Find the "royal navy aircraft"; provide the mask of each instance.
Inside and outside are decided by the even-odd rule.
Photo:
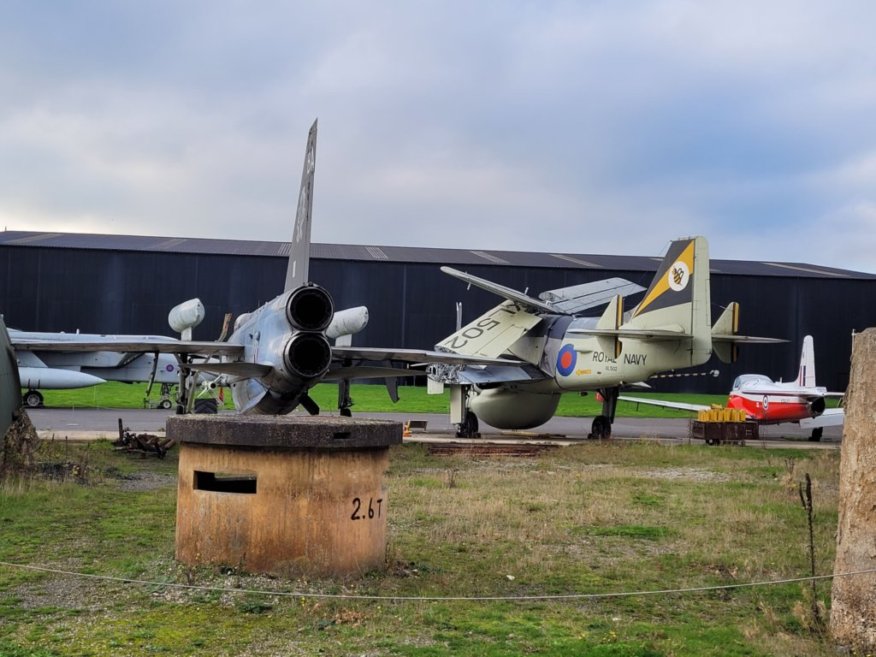
[[[774,382],[770,377],[760,374],[742,374],[735,379],[727,401],[727,408],[743,410],[748,419],[766,425],[786,423],[797,423],[803,428],[812,430],[810,440],[818,441],[822,438],[824,426],[842,426],[844,419],[844,410],[840,408],[826,408],[826,397],[842,397],[843,393],[828,392],[825,387],[816,385],[814,348],[813,337],[808,335],[804,337],[797,377],[789,382]],[[710,406],[628,396],[619,396],[623,401],[691,411],[710,410]]]
[[[505,301],[439,343],[435,349],[459,355],[517,359],[522,365],[459,366],[437,365],[430,366],[430,392],[439,392],[448,384],[451,392],[451,421],[457,424],[459,437],[477,436],[480,421],[504,430],[530,429],[546,422],[554,415],[563,392],[599,391],[603,401],[602,413],[592,421],[591,436],[598,438],[610,437],[620,387],[641,382],[659,372],[697,366],[707,362],[714,347],[722,351],[741,342],[767,342],[771,339],[741,336],[732,331],[715,332],[711,326],[708,242],[701,236],[672,242],[641,302],[628,313],[624,313],[624,297],[643,289],[619,278],[542,293],[538,299],[480,278],[443,266],[443,272],[503,297]],[[601,317],[581,317],[579,313],[609,301]]]
[[[111,352],[115,354],[174,354],[185,372],[207,372],[221,376],[230,385],[235,406],[240,413],[285,414],[300,406],[314,415],[320,410],[307,392],[321,381],[337,381],[342,384],[339,396],[341,414],[349,414],[350,399],[344,385],[354,378],[382,378],[412,375],[405,364],[428,362],[453,365],[517,365],[517,360],[455,355],[451,353],[406,349],[359,348],[329,342],[330,337],[350,335],[367,317],[367,310],[360,308],[335,313],[330,292],[309,280],[309,267],[312,201],[316,150],[317,124],[316,120],[309,131],[285,283],[280,294],[254,311],[239,316],[227,341],[159,340],[133,336],[99,336],[92,339],[71,341],[54,336],[43,339],[12,338],[17,352]],[[185,409],[187,399],[182,398],[178,409]],[[183,398],[188,386],[181,386]],[[391,366],[387,362],[404,364]]]

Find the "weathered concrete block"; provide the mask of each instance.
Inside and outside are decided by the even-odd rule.
[[[850,381],[846,396],[844,425],[840,467],[839,516],[834,574],[839,574],[876,568],[876,464],[876,330],[872,328],[856,335],[853,342]],[[860,650],[862,654],[870,654],[876,647],[876,572],[854,576],[834,578],[832,587],[831,632],[837,641]]]
[[[185,564],[220,564],[279,575],[347,575],[381,567],[384,561],[388,500],[383,477],[388,464],[388,446],[402,442],[401,423],[342,418],[245,416],[190,416],[170,418],[166,433],[180,442],[176,558]]]

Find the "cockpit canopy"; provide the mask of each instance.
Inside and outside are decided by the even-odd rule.
[[[773,382],[768,376],[757,374],[744,374],[737,377],[734,381],[732,386],[733,390],[739,390],[744,386],[748,386],[764,384],[772,384]]]

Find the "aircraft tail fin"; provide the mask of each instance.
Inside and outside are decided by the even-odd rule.
[[[624,301],[622,295],[616,295],[608,305],[596,324],[596,329],[604,331],[610,335],[603,335],[598,337],[600,348],[604,353],[612,353],[616,359],[620,355],[622,347],[618,334],[618,330],[623,323]],[[614,332],[614,336],[609,334]]]
[[[284,287],[284,291],[295,289],[308,282],[311,233],[311,221],[316,145],[318,120],[315,120],[309,131],[306,148],[298,202]]]
[[[702,236],[673,241],[661,263],[643,299],[634,310],[630,319],[622,328],[643,333],[650,331],[675,333],[689,355],[685,366],[696,366],[708,361],[712,351],[712,339],[710,305],[710,267],[707,240]]]
[[[738,333],[739,315],[739,306],[738,302],[730,302],[712,327],[713,348],[715,353],[721,361],[728,364],[736,361],[738,357],[738,344],[734,341],[721,341],[720,336],[727,335],[734,336]]]
[[[816,387],[816,376],[814,350],[814,342],[811,334],[804,337],[800,363],[796,384],[803,387]]]
[[[740,304],[736,302],[730,302],[714,324],[711,333],[712,344],[715,353],[721,361],[728,364],[737,361],[740,344],[775,344],[787,341],[783,339],[767,337],[738,335],[739,326]]]

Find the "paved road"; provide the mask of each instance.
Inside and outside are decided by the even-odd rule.
[[[33,423],[43,436],[49,435],[74,437],[86,434],[96,434],[102,437],[115,437],[118,429],[118,418],[122,418],[124,425],[133,432],[156,432],[164,430],[166,419],[173,415],[173,411],[129,409],[104,410],[84,409],[38,409],[27,411]],[[613,437],[630,439],[651,438],[666,438],[685,439],[688,434],[688,419],[660,419],[618,418],[613,427]],[[483,435],[490,436],[507,435],[533,437],[547,434],[566,437],[570,439],[586,439],[591,424],[591,418],[555,417],[546,424],[528,432],[504,432],[485,425],[480,428]],[[446,414],[378,413],[364,413],[356,414],[360,417],[393,420],[403,422],[413,419],[428,421],[428,434],[454,434],[455,430]],[[761,427],[761,437],[768,440],[777,440],[788,438],[807,442],[808,433],[799,429],[795,424]],[[841,427],[825,428],[823,444],[838,443],[841,438]]]

